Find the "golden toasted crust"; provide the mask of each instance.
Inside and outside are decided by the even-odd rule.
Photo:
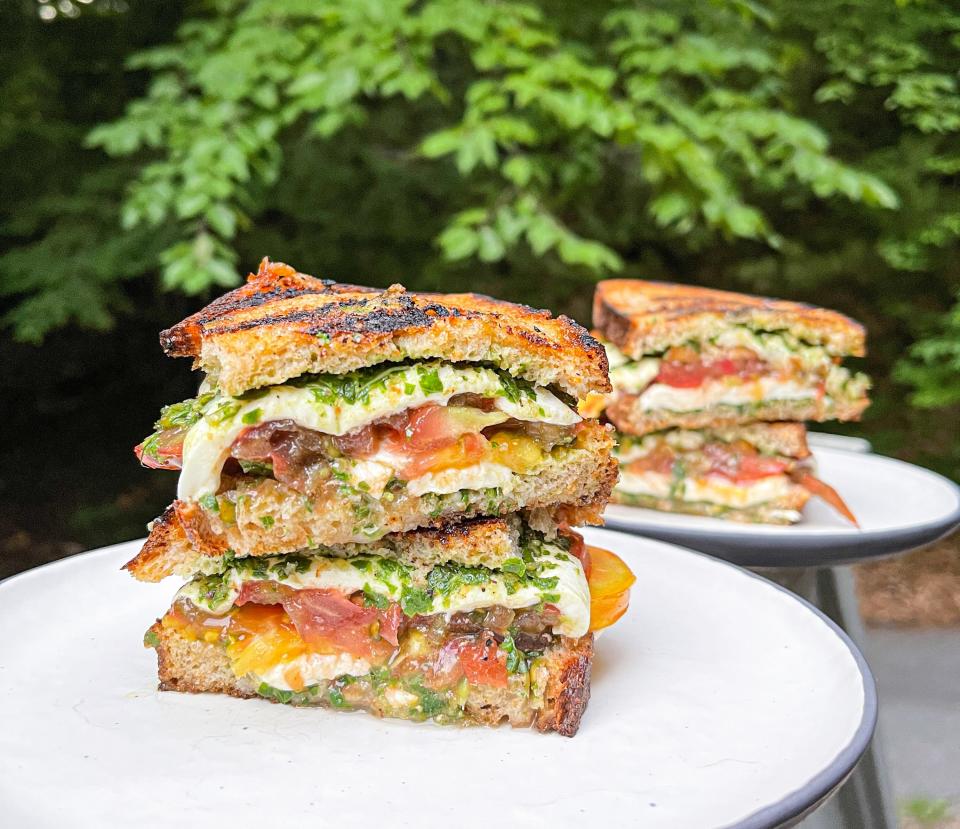
[[[475,294],[408,293],[399,284],[383,290],[340,284],[297,273],[292,267],[264,260],[245,286],[230,292],[161,334],[161,344],[170,356],[193,356],[200,367],[216,376],[220,388],[233,395],[254,387],[280,383],[306,373],[341,373],[383,362],[435,358],[457,361],[488,361],[540,385],[554,385],[579,398],[591,391],[609,391],[605,351],[587,331],[569,318]]]
[[[514,490],[493,501],[480,490],[466,496],[448,495],[440,511],[430,510],[425,498],[398,498],[384,506],[384,525],[399,536],[385,536],[381,543],[397,546],[398,556],[409,557],[416,552],[422,558],[496,567],[516,552],[508,545],[491,543],[491,524],[468,524],[469,533],[449,528],[450,522],[479,515],[507,515],[523,508],[553,514],[555,522],[597,523],[618,475],[617,461],[612,457],[613,430],[594,422],[584,425],[576,448],[562,448],[565,457],[547,460],[535,474],[518,476]],[[124,567],[139,580],[156,581],[174,573],[187,577],[201,568],[205,557],[222,555],[229,549],[242,556],[293,552],[323,544],[343,550],[372,550],[369,540],[356,545],[354,506],[343,498],[315,509],[300,493],[272,479],[242,479],[237,491],[245,496],[236,510],[236,522],[228,525],[195,503],[175,502],[153,525],[142,551]],[[409,532],[421,527],[440,527],[439,536]]]
[[[730,443],[743,440],[765,454],[778,455],[799,460],[805,459],[811,455],[807,440],[807,431],[804,423],[792,422],[756,422],[743,425],[708,427],[694,430],[678,429],[669,429],[646,436],[643,446],[650,442],[651,449],[662,442],[671,443],[676,446],[687,446],[681,440],[692,431],[696,437],[702,438],[704,444],[717,442]],[[619,433],[617,440],[622,445],[630,440],[630,436]]]
[[[575,735],[590,697],[590,671],[593,653],[593,635],[589,634],[579,639],[562,639],[546,651],[538,669],[546,672],[545,691],[541,703],[536,702],[528,695],[526,682],[516,681],[506,688],[479,688],[471,685],[464,706],[464,723],[493,726],[506,722],[518,727],[533,725],[540,732],[556,732],[565,736]],[[150,630],[159,642],[157,646],[159,690],[194,693],[215,692],[241,698],[259,697],[249,679],[235,677],[222,647],[200,640],[189,640],[172,629],[163,628],[158,621]],[[378,713],[402,718],[400,712],[385,710]]]
[[[856,421],[870,403],[866,397],[850,401],[838,401],[825,397],[820,400],[772,401],[745,408],[731,405],[717,404],[696,412],[674,412],[663,410],[645,411],[639,404],[639,396],[617,392],[608,405],[605,414],[621,433],[633,435],[641,435],[670,428],[699,429],[710,427],[723,427],[759,421],[825,421],[829,420]]]
[[[664,499],[653,496],[624,492],[615,488],[612,499],[613,503],[646,508],[660,511],[713,517],[743,523],[790,524],[796,521],[799,513],[810,498],[810,493],[801,486],[792,486],[788,495],[753,507],[740,509],[704,502],[694,502],[677,499]]]
[[[594,295],[593,324],[603,337],[633,359],[660,353],[670,347],[688,342],[705,340],[727,325],[744,324],[763,330],[788,329],[806,342],[821,345],[833,356],[863,356],[865,352],[865,332],[860,324],[837,312],[793,302],[679,284],[625,279],[600,281]]]
[[[520,518],[515,516],[498,517],[481,517],[457,521],[449,521],[439,526],[388,535],[379,540],[361,544],[351,543],[329,546],[324,554],[348,558],[357,555],[373,554],[402,559],[421,564],[433,564],[450,561],[477,563],[476,558],[502,560],[519,554]],[[216,557],[227,553],[227,546],[208,542],[216,537],[208,534],[204,552],[200,552],[188,540],[182,526],[178,508],[183,506],[183,502],[176,502],[153,523],[150,536],[136,557],[123,566],[141,581],[157,581],[176,572],[188,578],[199,570],[203,556]],[[260,555],[267,555],[289,551],[265,549]]]

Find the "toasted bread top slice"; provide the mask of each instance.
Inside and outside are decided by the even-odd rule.
[[[865,352],[865,331],[860,324],[838,312],[799,303],[680,284],[626,279],[600,281],[594,295],[593,324],[601,335],[633,359],[659,353],[672,346],[707,339],[725,325],[744,324],[765,331],[788,330],[805,342],[823,346],[832,356],[863,356]]]
[[[519,517],[484,517],[448,522],[438,526],[387,535],[377,541],[366,544],[349,543],[324,547],[324,556],[349,558],[366,553],[404,560],[413,564],[430,565],[448,562],[496,567],[505,559],[521,555],[520,548],[521,523]],[[155,582],[173,574],[189,578],[216,565],[225,552],[214,545],[196,544],[196,532],[190,539],[186,525],[190,519],[189,511],[193,506],[175,502],[152,524],[150,536],[138,554],[122,567],[140,581]]]
[[[604,348],[581,326],[565,316],[553,318],[550,313],[476,294],[413,293],[396,284],[385,290],[336,283],[298,273],[291,267],[264,259],[257,274],[251,274],[246,283],[161,334],[161,345],[170,356],[194,356],[196,365],[215,376],[222,391],[235,395],[252,388],[280,383],[305,373],[342,373],[383,362],[432,358],[454,361],[489,362],[541,386],[555,385],[575,397],[610,389]]]

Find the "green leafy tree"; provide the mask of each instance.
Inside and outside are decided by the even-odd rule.
[[[235,237],[258,218],[264,191],[289,174],[287,142],[315,139],[318,153],[351,125],[364,124],[373,109],[401,100],[419,126],[396,136],[395,152],[455,167],[446,223],[437,240],[447,260],[505,261],[520,246],[535,257],[556,257],[562,265],[596,275],[622,269],[631,231],[611,233],[596,202],[611,195],[597,185],[606,178],[622,181],[622,197],[638,207],[638,225],[700,244],[713,237],[757,239],[775,247],[790,228],[778,228],[752,198],[751,190],[843,198],[893,208],[897,197],[879,178],[848,166],[829,154],[827,135],[815,124],[785,111],[784,81],[790,67],[788,50],[771,34],[769,13],[742,3],[712,3],[691,14],[688,4],[657,4],[656,10],[598,5],[590,14],[563,12],[522,2],[375,0],[293,3],[283,0],[221,1],[181,27],[176,43],[139,54],[129,64],[155,73],[146,96],[130,105],[122,118],[91,133],[89,143],[119,157],[142,152],[146,158],[123,208],[126,228],[176,224],[180,239],[162,253],[165,285],[193,292],[237,282]],[[421,176],[436,175],[429,165],[420,165]]]

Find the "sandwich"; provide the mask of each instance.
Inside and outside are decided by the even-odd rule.
[[[626,610],[632,574],[615,554],[586,546],[578,534],[563,529],[551,538],[514,519],[474,518],[450,527],[389,536],[370,544],[349,544],[274,556],[223,557],[182,586],[168,612],[147,631],[144,644],[157,649],[161,690],[213,692],[295,705],[366,711],[378,716],[461,724],[529,726],[570,736],[576,733],[589,698],[594,632],[613,623]],[[479,550],[494,551],[503,558],[497,567],[472,564]]]
[[[625,612],[633,576],[616,554],[587,546],[571,526],[598,521],[617,477],[612,428],[578,414],[577,399],[610,390],[604,349],[570,319],[472,294],[416,294],[397,286],[379,290],[316,279],[266,259],[247,283],[160,335],[167,354],[190,357],[206,375],[195,398],[165,408],[152,434],[134,449],[143,465],[180,472],[176,501],[154,522],[141,552],[124,566],[137,580],[186,579],[167,613],[148,630],[144,642],[157,650],[160,687],[165,690],[220,693],[416,720],[494,725],[502,722],[570,735],[576,732],[590,693],[593,632],[611,624]]]
[[[869,378],[840,365],[844,358],[865,355],[864,328],[840,313],[803,304],[675,284],[623,279],[603,281],[597,286],[593,309],[594,327],[607,345],[614,394],[592,393],[582,411],[594,416],[604,409],[609,420],[624,434],[641,435],[669,428],[695,429],[760,421],[857,420],[868,404]]]
[[[756,422],[748,425],[707,427],[699,429],[673,428],[638,436],[620,434],[615,452],[620,465],[620,477],[613,494],[613,502],[671,512],[678,512],[752,523],[790,524],[800,520],[803,507],[812,495],[821,497],[846,519],[856,525],[855,517],[836,491],[816,477],[813,462],[806,438],[806,427],[801,423],[782,422],[774,423]]]
[[[266,260],[247,283],[160,335],[163,347],[172,356],[190,356],[206,376],[196,397],[165,408],[151,435],[135,451],[146,466],[180,471],[176,501],[152,526],[146,545],[129,569],[145,581],[192,573],[203,557],[272,555],[331,545],[371,542],[388,534],[444,524],[454,519],[522,513],[535,525],[597,523],[617,475],[612,430],[577,413],[577,398],[610,391],[605,351],[581,326],[566,318],[473,294],[449,295],[409,293],[399,286],[378,290],[320,280]]]

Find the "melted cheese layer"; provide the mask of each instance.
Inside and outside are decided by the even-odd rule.
[[[706,502],[739,509],[749,508],[789,495],[793,485],[785,475],[770,476],[748,484],[738,484],[718,476],[710,476],[699,478],[685,478],[673,489],[671,476],[653,471],[640,474],[623,473],[616,487],[626,493],[693,502]]]
[[[334,403],[323,402],[309,388],[284,385],[270,388],[260,395],[248,400],[218,396],[206,407],[204,415],[189,429],[184,442],[182,468],[178,485],[178,499],[195,501],[217,491],[223,467],[233,443],[243,430],[254,424],[274,420],[289,419],[304,428],[335,436],[342,435],[382,418],[430,402],[445,404],[456,394],[471,393],[494,399],[495,408],[508,417],[563,426],[574,425],[582,419],[573,410],[548,390],[538,387],[529,395],[522,393],[512,399],[506,396],[502,380],[494,370],[480,366],[460,367],[441,363],[427,364],[436,374],[442,390],[432,390],[434,385],[423,386],[420,372],[425,364],[415,365],[395,372],[371,389],[367,398],[350,403],[342,399]]]
[[[578,560],[552,544],[544,543],[536,561],[542,565],[540,578],[557,578],[556,586],[542,589],[531,584],[521,584],[511,593],[508,589],[508,581],[500,571],[490,571],[490,580],[477,584],[461,584],[446,594],[433,594],[428,609],[421,611],[423,615],[463,612],[499,605],[512,609],[526,608],[547,600],[559,609],[560,619],[554,627],[554,633],[578,638],[588,633],[590,616],[590,592],[582,566]],[[366,588],[393,601],[401,601],[405,586],[397,573],[397,563],[377,556],[360,556],[350,559],[317,556],[311,559],[309,567],[302,572],[286,568],[276,571],[269,569],[259,577],[275,581],[295,589],[318,588],[336,590],[349,595]],[[206,593],[205,579],[196,579],[183,586],[177,595],[215,614],[224,614],[233,606],[244,582],[257,579],[242,565],[229,571],[223,589],[218,590],[213,602]],[[267,569],[271,560],[257,562]],[[386,560],[387,567],[378,566]]]
[[[816,396],[816,389],[809,384],[792,380],[786,381],[767,376],[762,376],[752,380],[744,381],[739,378],[721,378],[717,380],[710,380],[695,388],[678,388],[659,383],[650,386],[639,396],[639,405],[643,411],[662,410],[678,412],[698,411],[713,405],[742,405],[770,401],[781,401],[811,399]]]

